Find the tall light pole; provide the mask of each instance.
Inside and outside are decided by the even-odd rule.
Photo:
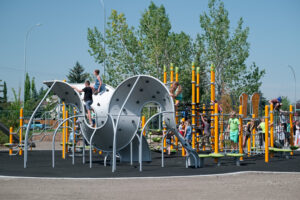
[[[101,3],[103,8],[104,20],[103,28],[104,32],[103,34],[104,42],[104,51],[105,53],[106,46],[105,42],[106,34],[106,11],[105,7],[104,0],[100,0]],[[106,60],[106,58],[104,58],[103,67],[104,68],[103,73],[105,77]]]
[[[24,41],[24,93],[23,98],[24,96],[23,102],[23,106],[24,108],[25,100],[25,89],[26,73],[27,69],[26,68],[26,56],[27,46],[27,42],[30,32],[36,27],[38,27],[42,25],[43,24],[37,23],[39,24],[36,24],[30,27],[26,33]]]
[[[297,102],[296,91],[296,77],[294,69],[292,66],[288,65],[288,66],[291,70],[293,74],[294,78],[295,86],[294,90],[295,89],[294,93],[295,92],[294,96],[295,95],[295,103],[294,110],[296,114],[296,107],[297,103],[296,102]]]

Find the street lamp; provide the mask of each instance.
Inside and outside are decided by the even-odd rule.
[[[24,93],[23,106],[25,102],[25,87],[26,73],[27,69],[26,71],[26,58],[27,42],[30,32],[36,27],[38,27],[42,25],[43,24],[37,23],[39,24],[36,24],[30,27],[26,33],[24,41]]]
[[[296,114],[296,107],[297,103],[296,105],[297,100],[296,93],[296,77],[294,69],[292,66],[288,65],[288,66],[291,70],[293,74],[294,78],[295,86],[294,90],[295,88],[295,104],[294,109]]]
[[[104,22],[103,27],[104,31],[103,35],[104,41],[104,51],[105,53],[106,46],[105,42],[106,34],[106,11],[105,7],[104,0],[100,0],[101,5],[102,4],[104,16]],[[103,68],[104,68],[103,73],[105,77],[106,60],[104,57]]]

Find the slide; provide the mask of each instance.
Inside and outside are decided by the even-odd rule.
[[[9,136],[9,128],[7,128],[4,124],[0,122],[0,130],[5,134],[8,136]],[[14,135],[13,134],[13,138],[15,142],[19,142],[19,139]]]

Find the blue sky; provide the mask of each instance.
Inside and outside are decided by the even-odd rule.
[[[101,68],[88,53],[87,28],[97,26],[102,32],[103,28],[103,10],[99,0],[0,0],[0,79],[5,80],[8,84],[10,99],[12,87],[17,89],[24,80],[24,40],[27,30],[35,24],[42,22],[42,26],[34,28],[30,34],[27,45],[27,69],[30,75],[36,78],[37,88],[41,87],[44,80],[57,79],[64,79],[70,68],[78,61],[90,72],[97,68]],[[245,26],[250,27],[249,41],[251,45],[250,50],[250,56],[247,61],[247,65],[254,62],[267,72],[263,80],[262,91],[268,99],[280,95],[287,96],[294,101],[294,81],[291,71],[287,66],[291,65],[295,70],[299,86],[300,80],[300,11],[300,1],[294,0],[224,0],[225,6],[229,13],[232,28],[235,28],[238,18],[243,17]],[[207,0],[191,0],[187,1],[177,0],[153,0],[158,5],[164,5],[171,21],[172,31],[177,32],[183,31],[189,34],[194,38],[201,31],[199,23],[199,15],[207,10]],[[137,26],[142,12],[148,7],[150,0],[104,0],[107,12],[107,18],[112,9],[125,13],[129,25]],[[297,98],[300,99],[300,87],[297,85]]]

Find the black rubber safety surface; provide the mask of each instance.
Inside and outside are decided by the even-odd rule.
[[[117,169],[115,173],[111,173],[111,166],[103,167],[103,157],[94,155],[93,160],[93,168],[89,168],[89,159],[88,150],[86,153],[86,163],[82,164],[82,157],[76,157],[75,161],[75,165],[72,165],[72,159],[68,156],[64,161],[61,157],[61,152],[57,151],[56,154],[56,164],[55,168],[52,168],[51,151],[33,151],[28,153],[28,165],[26,169],[23,168],[23,157],[19,156],[9,156],[8,152],[2,151],[0,154],[0,176],[14,176],[37,177],[63,177],[86,178],[137,177],[177,176],[199,175],[218,174],[245,171],[265,171],[288,172],[300,172],[300,152],[295,152],[294,156],[289,159],[284,158],[279,155],[275,155],[274,158],[270,158],[269,164],[264,162],[264,155],[258,155],[250,157],[244,157],[244,161],[241,162],[241,166],[236,166],[233,158],[226,157],[221,159],[221,166],[218,167],[213,158],[206,158],[204,168],[185,168],[185,159],[178,154],[165,157],[165,168],[161,167],[161,153],[152,152],[152,163],[143,163],[143,171],[139,173],[139,167],[138,163],[134,163],[132,166],[128,163],[117,163]]]

